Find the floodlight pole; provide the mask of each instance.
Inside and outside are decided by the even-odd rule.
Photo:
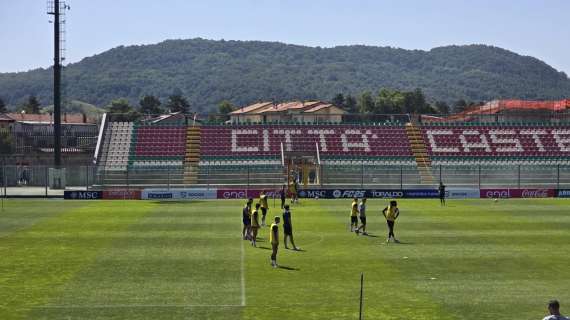
[[[60,53],[61,55],[60,46],[60,0],[54,0],[53,14],[54,16],[53,22],[54,26],[54,54],[53,77],[53,97],[54,107],[53,111],[54,123],[54,166],[58,169],[61,165],[61,60]]]

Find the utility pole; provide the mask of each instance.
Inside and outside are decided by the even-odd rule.
[[[61,34],[60,29],[61,17],[61,9],[65,10],[67,8],[64,2],[62,8],[59,0],[54,0],[52,1],[48,1],[48,14],[53,15],[54,35],[54,53],[53,76],[53,96],[54,108],[53,112],[54,126],[54,166],[59,169],[61,165],[61,63],[62,59],[61,54]]]

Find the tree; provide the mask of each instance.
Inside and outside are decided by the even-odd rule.
[[[180,94],[174,94],[170,96],[169,96],[168,100],[166,104],[166,108],[170,110],[170,112],[180,112],[184,114],[185,114],[189,113],[190,109],[190,105],[186,98],[185,98]]]
[[[375,106],[374,101],[370,92],[371,91],[366,91],[359,95],[359,96],[357,100],[358,111],[361,113],[374,113],[375,109]]]
[[[8,111],[6,107],[5,103],[1,97],[0,100],[0,113],[7,113]]]
[[[456,113],[458,113],[464,111],[468,105],[468,104],[464,99],[460,99],[454,103],[453,111]]]
[[[31,95],[21,108],[28,114],[39,114],[41,105],[35,96]]]
[[[139,103],[140,109],[139,109],[141,113],[146,114],[157,115],[163,113],[164,110],[161,108],[161,104],[160,100],[156,97],[152,95],[145,95],[144,97],[140,99]]]
[[[107,108],[108,112],[112,114],[114,120],[119,121],[133,121],[141,115],[131,106],[126,98],[120,98],[112,101]]]
[[[11,153],[12,151],[12,140],[9,134],[9,131],[0,129],[0,154],[4,154],[6,155]]]
[[[436,108],[439,114],[449,114],[450,110],[450,106],[444,101],[437,101],[435,104],[435,108]]]
[[[333,98],[331,102],[336,106],[337,106],[344,109],[345,107],[345,99],[343,94],[341,93],[337,93]]]
[[[351,95],[347,95],[345,98],[344,108],[347,112],[351,113],[355,113],[358,111],[357,108],[357,102],[355,98]]]
[[[221,114],[226,115],[235,110],[234,106],[229,101],[225,100],[222,100],[218,105],[218,112]]]

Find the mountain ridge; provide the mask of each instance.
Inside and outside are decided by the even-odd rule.
[[[376,91],[381,88],[408,90],[421,88],[430,99],[450,102],[460,99],[479,101],[505,98],[538,100],[543,99],[558,99],[570,96],[570,80],[564,72],[558,71],[539,59],[522,55],[497,47],[477,44],[460,46],[452,45],[423,50],[410,50],[383,46],[347,45],[323,48],[264,41],[210,40],[197,38],[168,40],[153,44],[119,46],[67,65],[64,74],[64,96],[102,106],[117,98],[126,97],[135,105],[143,94],[152,94],[164,99],[171,94],[182,94],[187,96],[194,110],[202,112],[212,111],[221,100],[228,100],[239,106],[262,100],[318,99],[329,100],[337,93],[351,94],[355,95],[365,90]],[[43,104],[51,104],[51,69],[40,68],[24,72],[0,73],[0,95],[10,106],[20,103],[29,95],[37,95]]]

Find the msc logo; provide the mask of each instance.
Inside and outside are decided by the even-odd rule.
[[[92,200],[101,199],[102,197],[102,192],[100,191],[65,191],[64,194],[64,199],[79,200]]]

